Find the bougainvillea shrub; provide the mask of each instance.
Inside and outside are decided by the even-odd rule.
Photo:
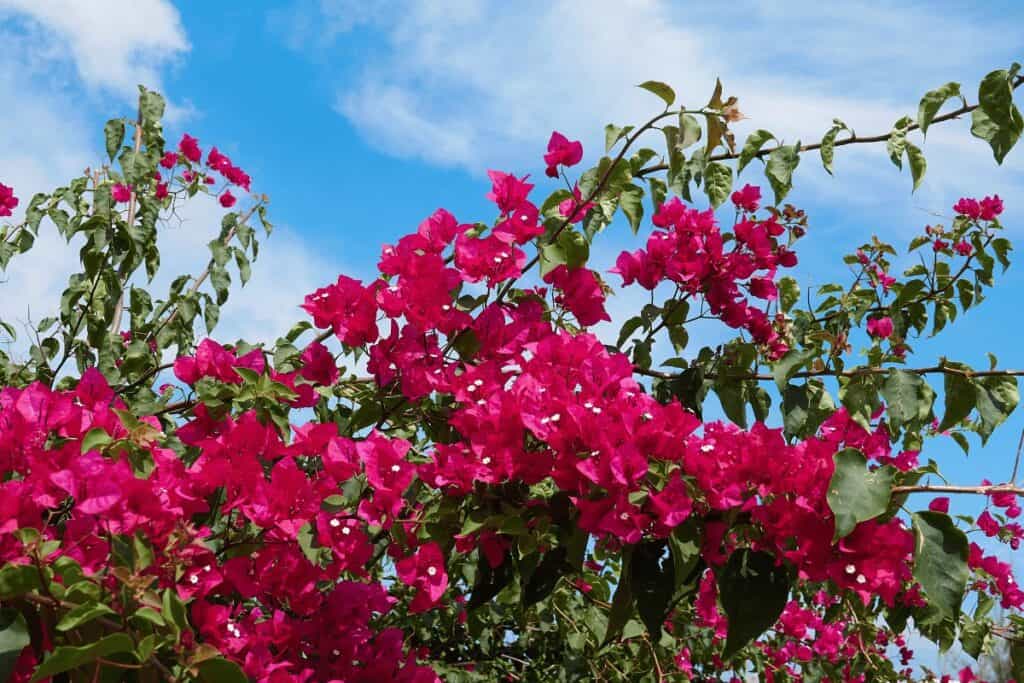
[[[1022,80],[1018,65],[986,75],[972,104],[954,82],[925,94],[916,116],[903,117],[888,134],[859,138],[838,120],[818,144],[784,144],[762,129],[737,142],[729,126],[743,115],[718,84],[706,106],[680,106],[665,83],[642,84],[665,105],[642,125],[606,128],[606,156],[582,172],[583,144],[557,131],[529,169],[492,170],[482,191],[495,207],[485,222],[439,209],[381,252],[376,277],[362,281],[343,274],[295,303],[297,323],[275,340],[215,340],[212,335],[236,279],[244,286],[259,249],[257,229],[272,230],[258,182],[205,139],[164,140],[161,96],[141,88],[138,116],[106,123],[106,162],[54,191],[26,199],[0,183],[0,216],[23,215],[0,231],[0,267],[29,251],[40,229],[54,229],[80,246],[81,270],[71,275],[56,310],[0,361],[0,678],[13,681],[700,681],[752,676],[769,681],[908,681],[932,675],[914,662],[910,634],[978,657],[1006,639],[1020,669],[1024,596],[997,544],[1016,550],[1024,533],[1015,469],[1007,481],[944,482],[931,452],[937,440],[953,440],[965,450],[988,439],[1018,404],[1017,371],[972,368],[950,357],[921,363],[913,348],[979,304],[1010,261],[998,196],[950,198],[945,218],[919,230],[905,252],[876,237],[843,259],[850,277],[808,290],[794,278],[803,240],[815,240],[812,217],[785,202],[801,158],[818,156],[830,173],[837,147],[876,143],[919,184],[927,165],[919,142],[929,126],[966,116],[1000,163],[1024,128],[1012,95]],[[224,209],[207,263],[156,292],[161,228],[182,206],[206,198]],[[632,229],[637,244],[608,263],[589,258],[593,241]],[[613,322],[607,299],[620,289],[648,292],[649,303]],[[715,347],[691,348],[687,330],[697,321],[721,326],[729,341]],[[950,496],[966,494],[988,501],[981,516],[950,515]],[[542,172],[565,186],[543,197],[530,179]],[[969,666],[955,680],[978,680]]]

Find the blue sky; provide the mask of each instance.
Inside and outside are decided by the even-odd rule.
[[[658,101],[632,86],[650,78],[672,83],[684,103],[705,103],[717,75],[750,118],[737,126],[739,134],[766,127],[788,141],[818,139],[838,116],[864,135],[886,132],[898,117],[915,112],[921,93],[952,79],[963,83],[970,100],[983,73],[1024,58],[1023,9],[1018,3],[879,3],[688,3],[654,0],[567,2],[353,2],[342,0],[231,3],[134,0],[129,8],[112,0],[0,0],[0,181],[16,186],[23,201],[101,159],[103,120],[131,113],[136,82],[163,90],[171,104],[169,138],[187,130],[207,145],[216,144],[254,177],[254,189],[271,195],[271,215],[280,228],[270,239],[249,286],[224,313],[224,335],[270,338],[298,318],[301,296],[342,272],[370,278],[380,245],[412,230],[427,215],[443,205],[464,221],[492,219],[484,171],[493,167],[543,178],[542,152],[553,128],[584,141],[589,162],[602,150],[604,123],[632,123],[654,111]],[[901,246],[962,196],[998,192],[1006,202],[1005,222],[1012,239],[1024,233],[1024,148],[997,169],[984,143],[970,138],[967,121],[934,128],[927,141],[928,175],[918,193],[878,147],[839,149],[832,179],[809,154],[798,171],[792,201],[810,212],[811,230],[800,248],[802,278],[816,284],[845,277],[837,258],[875,233]],[[1004,277],[988,302],[934,341],[918,343],[921,365],[933,364],[940,354],[982,366],[990,349],[1005,367],[1023,367],[1019,297],[1024,281],[1019,263]],[[18,287],[18,297],[0,291],[0,316],[39,319],[58,297],[75,256],[50,236],[41,239],[39,255],[15,264],[4,287]],[[1015,414],[984,450],[976,449],[967,462],[951,444],[929,450],[951,475],[967,482],[1007,477],[1024,417]],[[216,233],[217,208],[211,204],[191,210],[184,223],[164,235],[165,265],[181,273],[200,269],[206,243]],[[621,248],[636,248],[620,224],[595,245],[593,266],[608,268]],[[621,316],[640,299],[624,294],[610,304]],[[754,163],[741,180],[764,183]],[[711,329],[695,341],[719,338]]]

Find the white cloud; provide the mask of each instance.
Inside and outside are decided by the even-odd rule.
[[[335,107],[369,140],[390,154],[479,172],[488,166],[524,170],[537,167],[549,132],[554,128],[583,139],[591,158],[602,149],[604,124],[640,122],[656,111],[659,101],[634,87],[648,78],[670,82],[688,106],[705,104],[716,76],[721,76],[728,94],[738,94],[742,111],[751,118],[735,126],[740,137],[757,128],[768,128],[788,141],[816,141],[839,115],[861,135],[886,132],[901,115],[915,113],[922,90],[959,78],[968,97],[982,74],[1014,56],[997,46],[1015,44],[1009,29],[974,15],[935,11],[931,5],[911,3],[895,8],[889,3],[797,3],[743,2],[698,6],[661,0],[593,1],[583,6],[571,1],[506,3],[436,0],[389,3],[375,23],[372,15],[358,15],[358,26],[371,22],[383,38],[382,47],[371,49],[362,71],[338,86]],[[1018,193],[1024,180],[1019,153],[1007,160],[1010,170],[996,168],[986,144],[970,138],[966,124],[945,124],[932,130],[925,149],[930,163],[925,186],[908,202],[909,173],[899,174],[878,145],[847,147],[837,152],[836,167],[841,183],[807,167],[820,165],[810,154],[804,160],[800,185],[821,199],[889,204],[896,197],[904,218],[921,219],[917,206],[946,211],[950,194],[961,191]],[[317,11],[326,28],[320,35],[335,39],[352,25],[330,21],[329,16],[348,16],[349,0],[322,0]],[[296,11],[310,27],[318,23],[307,4]],[[749,176],[764,184],[755,168]]]
[[[167,2],[152,0],[135,1],[129,13],[120,3],[91,3],[0,0],[0,39],[9,47],[0,56],[0,101],[12,104],[0,110],[0,180],[14,189],[21,200],[20,211],[11,219],[16,222],[33,194],[48,191],[102,161],[95,153],[102,145],[101,121],[108,116],[131,112],[123,104],[95,114],[82,104],[84,94],[113,94],[129,105],[134,100],[136,83],[159,84],[162,71],[189,48],[177,11]],[[298,234],[284,226],[265,239],[248,286],[234,288],[214,335],[222,339],[272,340],[304,316],[298,307],[304,295],[331,279],[339,270],[305,244]],[[13,350],[23,349],[25,325],[55,314],[69,275],[79,269],[77,244],[66,245],[46,220],[31,252],[14,258],[7,272],[0,275],[0,318],[14,324],[23,340]],[[200,272],[210,258],[206,244],[218,234],[223,211],[213,199],[196,198],[183,208],[180,221],[160,226],[161,274],[149,289],[156,298],[165,294],[170,280],[179,274]]]
[[[128,6],[116,0],[93,0],[86,2],[71,0],[0,0],[0,21],[6,16],[25,21],[40,32],[41,45],[33,46],[38,50],[46,50],[50,56],[71,60],[82,83],[89,88],[109,90],[125,97],[134,98],[138,83],[159,87],[161,71],[190,48],[177,9],[166,0],[135,0]]]

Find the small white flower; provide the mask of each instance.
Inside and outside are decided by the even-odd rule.
[[[487,457],[484,457],[481,461],[483,465],[488,465],[491,463],[491,459],[488,455]]]
[[[431,566],[427,568],[427,574],[432,577],[436,576],[437,572],[437,571],[436,567]]]
[[[341,524],[340,520],[334,518],[329,521],[329,525],[333,528],[337,528],[337,527],[341,526]]]
[[[193,574],[189,579],[190,583],[194,585],[199,583],[199,579],[198,575]]]
[[[204,566],[203,569],[206,572],[210,572],[212,569],[211,565],[208,564]]]
[[[397,464],[393,464],[390,468],[392,472],[397,473],[401,471],[401,467]]]
[[[700,451],[704,453],[708,453],[713,451],[715,447],[711,444],[704,444],[700,447]]]
[[[347,536],[351,534],[351,528],[346,526],[341,531],[342,534]]]
[[[857,583],[862,585],[866,583],[867,580],[864,574],[858,574],[856,578]]]
[[[852,574],[856,573],[856,569],[855,565],[851,564],[847,564],[849,565],[846,565],[845,570],[847,574]]]

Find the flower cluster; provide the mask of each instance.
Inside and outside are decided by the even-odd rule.
[[[778,269],[796,266],[797,255],[776,239],[787,231],[775,214],[762,221],[747,215],[733,227],[733,240],[726,241],[711,210],[701,211],[685,206],[677,197],[661,206],[653,218],[654,225],[664,230],[655,231],[648,240],[647,248],[620,254],[613,271],[622,277],[624,287],[635,282],[651,291],[664,281],[673,282],[685,296],[703,295],[712,314],[731,327],[747,330],[758,344],[768,347],[771,357],[780,357],[789,349],[764,310],[755,306],[741,290],[745,288],[751,297],[771,301],[779,295],[773,278]],[[758,189],[748,186],[732,196],[736,205],[749,211],[757,208],[760,195]]]
[[[0,182],[0,217],[7,217],[11,216],[13,211],[19,204],[19,199],[14,194],[14,189]]]

